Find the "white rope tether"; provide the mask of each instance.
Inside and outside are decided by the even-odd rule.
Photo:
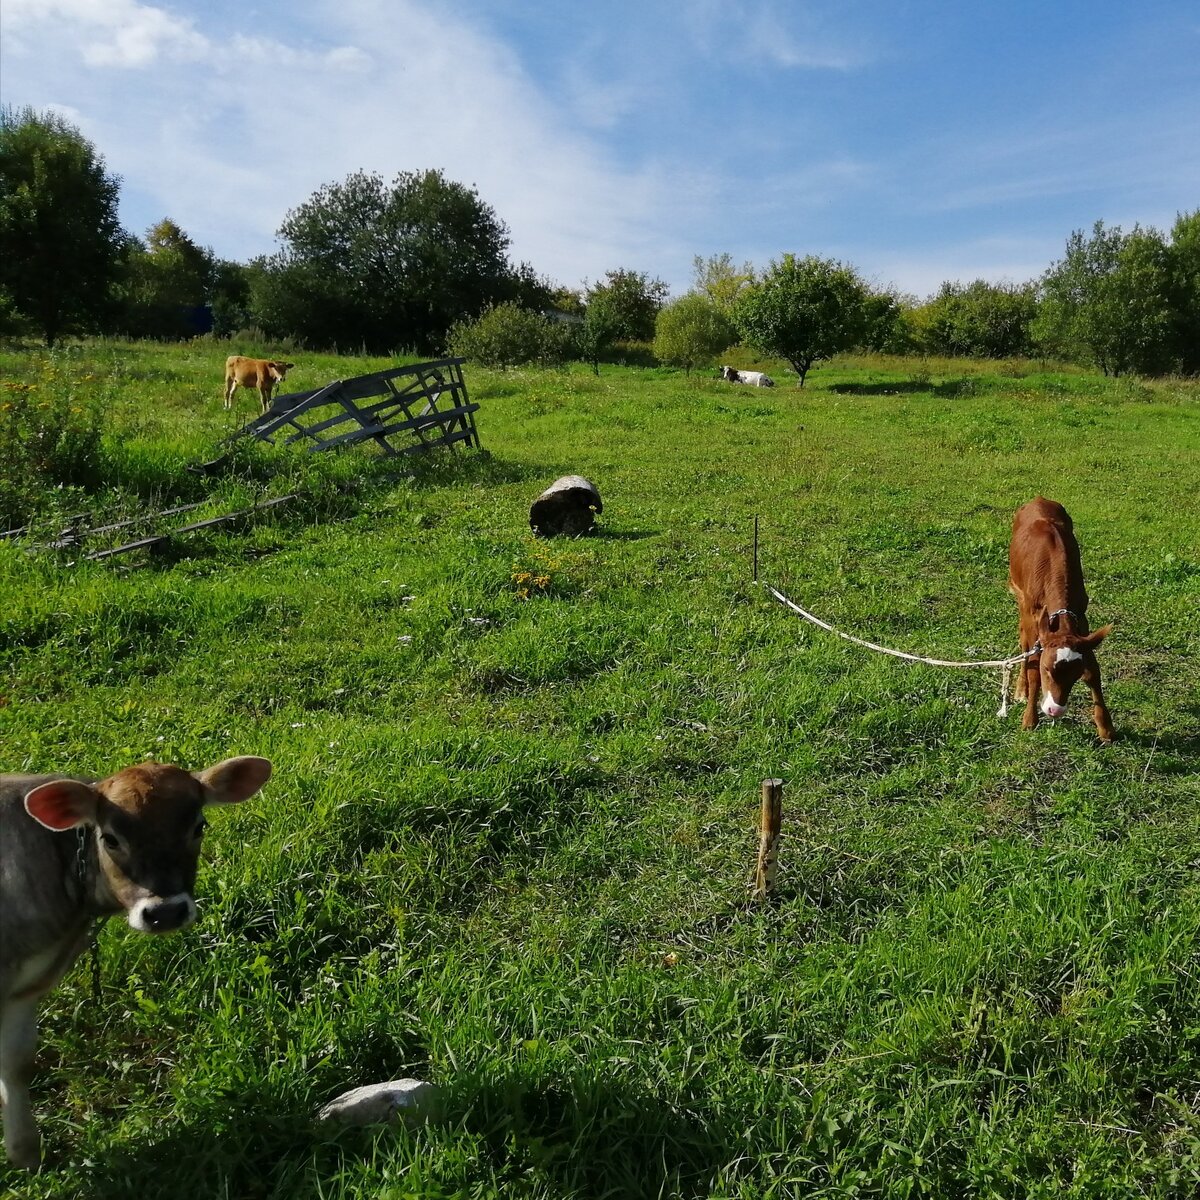
[[[1041,652],[1040,644],[1035,645],[1031,650],[1003,659],[962,661],[946,660],[913,654],[882,646],[837,629],[800,606],[774,587],[768,584],[766,589],[780,602],[806,620],[845,640],[869,649],[908,661],[953,668],[998,668],[1002,669],[1001,682],[1001,705],[997,715],[1002,718],[1007,715],[1008,687],[1013,666]]]

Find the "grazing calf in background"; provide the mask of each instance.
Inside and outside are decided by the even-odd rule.
[[[13,1165],[33,1169],[40,1163],[40,1140],[28,1093],[37,1037],[36,1010],[39,999],[54,986],[83,951],[96,918],[124,911],[132,928],[147,933],[167,933],[190,925],[196,914],[193,892],[207,805],[239,803],[256,793],[271,775],[271,763],[260,757],[235,757],[193,774],[174,766],[150,763],[129,767],[96,784],[54,776],[0,775],[0,1100],[3,1104],[4,1148]]]
[[[1091,691],[1095,724],[1100,740],[1111,743],[1115,735],[1103,697],[1100,671],[1094,652],[1111,630],[1109,625],[1089,634],[1086,613],[1088,604],[1079,551],[1070,517],[1061,504],[1039,496],[1016,511],[1011,539],[1009,588],[1018,603],[1021,650],[1026,652],[1040,645],[1040,653],[1027,658],[1020,668],[1013,697],[1026,700],[1022,728],[1033,729],[1038,721],[1038,693],[1043,692],[1041,711],[1051,719],[1064,713],[1072,686],[1081,678]]]
[[[258,359],[234,355],[226,359],[224,409],[231,409],[234,395],[238,386],[256,389],[260,395],[261,410],[264,414],[270,406],[272,393],[276,383],[284,379],[288,370],[294,367],[294,363],[272,360]]]
[[[719,371],[720,377],[729,382],[761,387],[775,387],[774,381],[764,373],[752,371],[739,371],[727,366],[720,366]]]

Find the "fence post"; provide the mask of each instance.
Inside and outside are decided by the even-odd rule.
[[[753,894],[755,900],[765,899],[774,888],[781,831],[783,780],[775,778],[767,778],[762,781],[762,801],[759,852]]]

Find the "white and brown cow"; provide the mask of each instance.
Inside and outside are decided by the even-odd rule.
[[[1010,553],[1009,588],[1018,603],[1020,644],[1024,653],[1039,648],[1039,653],[1029,655],[1019,670],[1013,697],[1026,700],[1022,728],[1033,729],[1038,721],[1038,694],[1042,693],[1041,712],[1055,719],[1065,711],[1072,685],[1082,679],[1092,693],[1094,722],[1101,741],[1111,742],[1115,736],[1102,691],[1100,669],[1094,652],[1111,630],[1110,624],[1089,633],[1086,615],[1088,603],[1079,550],[1070,516],[1061,504],[1039,496],[1018,509],[1014,517]]]
[[[296,364],[277,360],[257,359],[233,354],[226,359],[224,408],[231,409],[234,395],[239,386],[258,390],[263,414],[269,408],[274,387],[285,378],[286,372]]]
[[[207,805],[239,803],[256,793],[270,777],[271,763],[260,757],[235,757],[196,773],[153,762],[132,766],[98,783],[55,776],[0,775],[0,1100],[3,1104],[4,1148],[13,1165],[33,1169],[40,1163],[40,1140],[28,1092],[37,1039],[37,1004],[81,954],[96,919],[124,911],[131,927],[145,933],[166,933],[189,926],[197,914],[193,893]]]

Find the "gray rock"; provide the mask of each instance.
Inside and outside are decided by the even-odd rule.
[[[440,1091],[431,1083],[414,1079],[400,1079],[351,1089],[325,1104],[317,1113],[318,1120],[361,1125],[387,1123],[418,1123],[429,1118],[436,1106]]]

